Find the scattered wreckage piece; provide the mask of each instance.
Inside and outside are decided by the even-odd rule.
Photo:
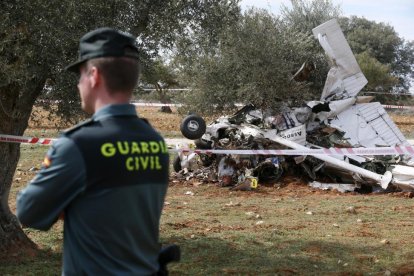
[[[309,184],[310,187],[325,190],[336,190],[343,193],[346,192],[352,192],[356,190],[354,189],[361,188],[356,184],[348,184],[328,183],[323,183],[316,181],[314,181],[310,183]]]
[[[392,184],[405,191],[414,191],[414,167],[401,165],[394,165],[396,166],[392,166],[392,170],[391,171],[393,176],[393,180]]]
[[[358,97],[357,95],[367,82],[336,20],[333,19],[313,29],[313,34],[319,41],[330,60],[332,65],[319,101],[311,101],[300,107],[290,108],[286,107],[280,110],[261,110],[250,104],[244,106],[232,116],[222,116],[207,126],[201,117],[193,114],[185,118],[180,128],[182,133],[186,138],[194,140],[198,149],[230,150],[237,149],[252,149],[257,150],[294,148],[292,149],[343,148],[353,148],[392,147],[410,144],[388,115],[380,103],[371,101],[374,97]],[[377,189],[414,189],[414,169],[411,158],[401,154],[387,159],[381,156],[351,155],[346,154],[333,156],[327,155],[288,156],[256,155],[247,156],[218,154],[192,154],[177,156],[179,165],[175,170],[184,168],[188,170],[195,166],[202,167],[206,166],[218,175],[218,183],[222,186],[240,187],[241,190],[251,190],[250,184],[256,181],[260,183],[275,182],[287,172],[299,166],[303,173],[313,180],[313,186],[324,188],[336,186],[341,191],[348,191],[367,186]],[[301,79],[307,63],[295,75]],[[336,183],[320,183],[327,178]]]
[[[387,188],[392,179],[392,173],[389,171],[385,171],[384,175],[380,175],[371,171],[362,168],[351,164],[328,155],[319,155],[317,156],[313,156],[328,163],[332,165],[355,173],[376,181],[383,189]],[[279,143],[292,148],[297,149],[307,149],[307,147],[302,146],[294,142],[288,140],[281,137],[274,137],[273,140]]]
[[[337,128],[345,131],[345,137],[351,144],[366,147],[386,146],[409,145],[407,140],[386,112],[379,102],[372,103],[355,104],[342,112],[330,121],[330,124],[335,126]]]
[[[249,155],[205,154],[186,151],[192,147],[188,147],[184,144],[176,147],[186,150],[179,150],[173,165],[175,172],[182,174],[192,174],[193,178],[199,170],[203,170],[203,167],[209,167],[217,176],[217,181],[220,186],[227,187],[233,187],[237,190],[239,184],[243,184],[250,183],[250,189],[256,189],[258,182],[262,183],[273,182],[277,181],[283,174],[283,168],[280,166],[283,161],[283,157],[271,157],[260,155]],[[277,144],[269,140],[257,138],[258,139],[250,139],[250,142],[246,141],[245,149],[255,147],[254,144],[262,146],[265,145],[267,146]],[[234,146],[229,138],[225,138],[226,141],[221,144],[220,149],[225,149],[234,148]]]

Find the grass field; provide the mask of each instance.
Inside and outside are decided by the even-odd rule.
[[[248,192],[234,191],[220,187],[213,183],[202,184],[195,181],[180,181],[172,175],[161,223],[161,239],[163,243],[175,243],[180,245],[182,250],[182,262],[170,265],[171,275],[392,275],[414,275],[414,201],[411,193],[371,194],[341,193],[311,189],[300,178],[286,177],[277,187],[261,186],[256,190]],[[0,275],[60,275],[62,240],[62,223],[58,222],[48,233],[25,229],[30,238],[39,245],[39,252],[34,255],[22,252],[6,262],[0,262]],[[35,174],[47,148],[42,146],[30,146],[24,145],[9,200],[12,210],[14,210],[16,194]],[[180,118],[175,114],[159,114],[154,109],[140,112],[146,117],[164,134],[173,136],[177,131]],[[33,128],[28,131],[28,135],[57,135],[54,129]]]

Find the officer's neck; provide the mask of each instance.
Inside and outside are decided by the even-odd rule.
[[[105,106],[112,104],[126,104],[130,103],[131,99],[132,93],[124,92],[116,92],[114,93],[101,93],[97,98],[95,102],[95,104],[94,113],[98,112],[97,111]]]

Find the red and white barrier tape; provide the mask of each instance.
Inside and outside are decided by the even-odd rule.
[[[135,106],[154,107],[160,107],[164,106],[175,107],[180,107],[184,105],[180,104],[173,104],[155,103],[137,102],[136,102],[131,103],[135,105]],[[414,106],[407,106],[389,105],[381,105],[386,109],[409,109],[414,110]],[[244,105],[242,104],[234,104],[239,107],[242,106]]]
[[[44,138],[28,137],[18,136],[6,135],[0,134],[0,142],[22,143],[36,144],[45,145],[50,145],[56,139]]]
[[[227,150],[215,149],[207,150],[183,148],[170,150],[176,152],[214,154],[225,154],[248,155],[414,155],[414,146],[397,146],[395,147],[386,147],[364,148],[339,148],[317,149],[296,150],[294,149],[278,149],[256,150]],[[29,137],[6,135],[0,134],[0,142],[21,143],[33,144],[48,145],[52,144],[57,139],[49,138],[43,138]]]
[[[149,103],[139,102],[135,102],[131,104],[134,104],[132,105],[139,106],[143,106],[147,107],[145,106],[158,107],[166,106],[173,107],[179,107],[183,105],[181,104],[172,104],[156,103]]]
[[[224,154],[247,155],[350,155],[408,155],[414,155],[414,146],[398,146],[396,147],[387,147],[365,148],[339,148],[317,149],[298,150],[292,149],[279,149],[271,150],[273,149],[263,150],[215,150],[183,149],[178,149],[174,151],[179,151],[191,153],[191,152],[209,154]]]
[[[410,109],[414,110],[414,106],[405,106],[389,105],[381,105],[386,109]]]
[[[132,102],[130,103],[136,106],[153,107],[160,107],[164,106],[175,107],[180,107],[184,105],[182,104],[178,104],[156,103],[138,102]],[[244,105],[242,104],[235,104],[235,106],[236,106],[240,107]]]

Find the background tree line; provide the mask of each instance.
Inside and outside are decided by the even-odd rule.
[[[414,69],[414,42],[400,38],[392,26],[356,17],[341,17],[341,9],[329,0],[291,0],[292,7],[282,7],[282,13],[278,16],[271,14],[265,10],[251,9],[242,14],[238,0],[145,0],[73,1],[11,0],[1,2],[0,7],[3,15],[0,19],[0,133],[23,136],[35,103],[76,122],[83,113],[79,109],[79,97],[76,91],[76,77],[63,71],[64,67],[77,58],[78,41],[83,34],[98,27],[106,26],[128,31],[135,35],[140,48],[143,73],[141,80],[141,87],[154,87],[163,103],[170,100],[164,88],[173,87],[187,87],[193,90],[180,95],[180,100],[200,112],[219,112],[232,106],[237,102],[251,102],[262,107],[280,108],[287,105],[296,105],[307,99],[319,98],[329,66],[322,49],[312,35],[311,29],[332,18],[338,19],[363,71],[369,82],[366,90],[396,93],[407,92]],[[8,196],[20,152],[20,144],[0,143],[0,252],[7,252],[14,245],[31,245],[8,206]],[[314,65],[315,69],[306,82],[292,81],[292,75],[305,61]]]
[[[373,91],[395,95],[408,93],[410,81],[414,76],[414,41],[406,41],[397,34],[392,26],[353,16],[348,18],[341,16],[341,9],[330,1],[320,0],[309,1],[291,0],[292,7],[282,6],[280,16],[274,15],[265,10],[251,9],[245,12],[234,24],[223,30],[220,36],[220,43],[213,48],[209,45],[207,49],[200,50],[200,46],[190,42],[196,39],[191,37],[181,38],[174,57],[175,67],[180,74],[180,81],[194,90],[182,95],[180,101],[185,102],[196,110],[208,113],[217,110],[224,110],[238,102],[251,102],[261,107],[271,107],[276,109],[284,105],[301,104],[306,100],[319,98],[330,66],[322,48],[312,34],[313,28],[333,18],[337,18],[362,70],[369,82],[362,91]],[[292,82],[292,73],[298,70],[304,62],[312,63],[315,68],[306,82]],[[387,97],[377,94],[378,99],[390,103],[390,99],[398,99],[398,97]],[[205,101],[212,104],[206,106]]]

